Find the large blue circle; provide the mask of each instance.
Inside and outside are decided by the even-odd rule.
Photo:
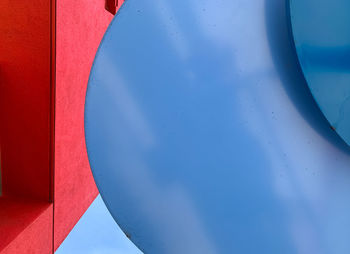
[[[288,254],[312,253],[325,254],[350,254],[350,164],[349,149],[331,129],[312,98],[299,67],[289,27],[286,2],[279,0],[188,0],[184,1],[164,0],[127,0],[116,16],[103,39],[92,69],[86,99],[85,124],[87,149],[92,170],[103,199],[118,224],[136,245],[146,253],[163,254],[216,254],[249,253]]]

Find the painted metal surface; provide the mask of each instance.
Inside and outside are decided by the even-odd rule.
[[[288,2],[277,0],[223,0],[219,1],[201,0],[174,1],[170,0],[128,0],[117,14],[103,40],[93,66],[87,92],[85,114],[86,139],[90,163],[100,192],[112,215],[129,238],[144,252],[158,254],[177,253],[241,253],[298,254],[302,253],[337,254],[350,253],[350,152],[348,147],[329,126],[313,99],[299,67],[289,28],[290,21],[287,15]]]
[[[346,0],[292,0],[290,4],[291,17],[294,39],[300,63],[309,86],[313,95],[322,111],[330,123],[333,129],[350,145],[350,67],[350,14],[350,1]]]

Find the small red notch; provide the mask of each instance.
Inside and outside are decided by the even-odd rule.
[[[118,4],[118,0],[105,0],[105,9],[114,15],[115,15],[117,10]]]

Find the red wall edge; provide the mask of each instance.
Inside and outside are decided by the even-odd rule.
[[[55,237],[54,242],[55,249],[57,248],[85,211],[98,194],[90,169],[85,146],[84,127],[84,110],[85,96],[90,70],[99,44],[113,16],[105,8],[105,0],[89,0],[85,1],[57,0],[56,39],[56,107],[55,150],[55,180],[54,211],[55,215],[54,228]]]

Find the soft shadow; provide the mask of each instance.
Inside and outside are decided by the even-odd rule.
[[[302,116],[310,125],[318,133],[329,142],[343,152],[350,155],[350,149],[346,143],[341,138],[331,127],[329,123],[320,110],[309,89],[302,72],[299,63],[296,53],[291,27],[289,13],[289,0],[282,1],[280,0],[265,0],[265,19],[267,30],[267,37],[272,57],[273,62],[281,78],[282,84],[291,101]],[[279,11],[281,10],[286,10],[283,12]]]

